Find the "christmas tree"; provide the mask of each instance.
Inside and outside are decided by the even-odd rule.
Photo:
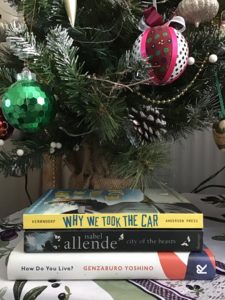
[[[16,22],[9,24],[3,24],[2,33],[4,40],[0,46],[0,92],[2,97],[0,120],[0,143],[2,147],[6,139],[12,140],[13,148],[10,152],[0,148],[0,170],[6,176],[25,176],[29,169],[42,167],[46,155],[54,159],[60,156],[74,171],[74,182],[81,187],[105,187],[106,181],[109,188],[125,186],[143,186],[156,169],[168,163],[168,150],[167,143],[184,136],[197,129],[203,129],[214,124],[215,134],[219,134],[218,142],[220,149],[224,146],[220,139],[224,132],[225,111],[223,98],[225,38],[225,30],[220,17],[225,5],[214,0],[178,1],[173,0],[147,1],[125,0],[36,0],[9,1],[10,5],[16,6],[18,10],[23,12],[25,22]],[[21,132],[19,140],[12,133],[14,127]]]

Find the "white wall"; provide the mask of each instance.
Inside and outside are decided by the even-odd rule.
[[[8,215],[29,205],[29,201],[25,192],[25,181],[24,177],[19,178],[15,178],[11,177],[5,178],[2,176],[0,176],[0,218]],[[35,171],[33,172],[29,172],[28,179],[28,190],[31,196],[33,202],[36,199],[39,193],[40,187],[40,171]]]
[[[190,192],[200,183],[205,179],[216,172],[224,166],[225,166],[225,152],[218,150],[213,138],[211,129],[203,131],[197,131],[186,139],[178,141],[171,145],[171,163],[169,169],[161,171],[162,178],[178,191],[183,192]],[[220,174],[206,184],[209,184],[225,185],[225,169]],[[225,194],[225,189],[213,189],[215,188],[202,191],[202,193],[221,193]]]
[[[5,22],[10,22],[18,18],[18,15],[14,8],[10,7],[7,1],[1,0],[0,1],[0,7],[1,21],[3,22],[7,21]]]

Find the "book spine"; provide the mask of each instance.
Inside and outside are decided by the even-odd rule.
[[[174,279],[179,280],[207,280],[212,279],[215,275],[215,259],[208,249],[201,252],[165,252],[131,253],[127,252],[118,254],[114,253],[66,253],[45,253],[45,255],[38,253],[33,254],[20,251],[11,253],[8,262],[7,271],[9,280],[48,280],[52,279],[59,280],[87,280],[110,279],[165,279],[170,280]]]
[[[24,251],[28,253],[55,252],[135,252],[139,251],[143,252],[156,251],[178,251],[185,252],[202,250],[203,238],[203,230],[162,230],[164,229],[156,230],[153,229],[149,230],[120,230],[122,229],[114,230],[95,229],[93,230],[56,230],[48,231],[46,230],[24,231]]]
[[[203,213],[98,213],[92,214],[89,213],[85,214],[23,214],[23,229],[77,229],[98,228],[102,228],[119,229],[123,228],[130,229],[146,229],[150,228],[178,229],[184,228],[189,229],[203,229]]]

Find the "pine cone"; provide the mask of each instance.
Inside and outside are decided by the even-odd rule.
[[[166,128],[166,124],[165,117],[164,115],[160,113],[159,109],[150,105],[140,105],[139,110],[133,107],[130,109],[129,114],[129,118],[131,121],[136,131],[140,136],[143,142],[144,141],[151,142],[155,140],[159,139],[167,132]]]

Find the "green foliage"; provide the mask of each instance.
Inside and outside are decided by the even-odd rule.
[[[34,58],[34,57],[38,56],[38,51],[36,43],[36,40],[32,32],[29,32],[28,28],[25,24],[21,23],[13,22],[13,23],[5,25],[6,35],[7,36],[6,40],[8,43],[13,53],[17,56],[22,60],[26,60],[30,58],[30,57]]]
[[[49,286],[45,285],[47,286],[41,286],[33,288],[26,293],[23,299],[26,300],[34,300],[38,298],[38,296]]]
[[[124,152],[118,153],[114,161],[114,172],[118,177],[129,179],[133,179],[133,186],[143,188],[146,178],[151,177],[154,170],[160,167],[166,166],[168,163],[168,146],[164,145],[164,147],[159,143],[155,143],[150,146],[146,145],[135,147],[130,147],[128,151]]]
[[[0,291],[0,300],[4,300],[5,295],[7,291],[7,287],[3,287],[5,288],[1,288]]]
[[[75,28],[71,28],[65,9],[63,0],[26,0],[22,1],[10,1],[14,4],[19,4],[18,9],[23,11],[26,24],[13,23],[6,28],[6,38],[8,43],[0,46],[0,95],[15,81],[15,73],[22,68],[23,60],[36,75],[39,82],[47,84],[56,97],[57,117],[44,131],[34,135],[26,135],[22,141],[16,143],[15,149],[10,152],[0,151],[0,169],[4,175],[13,175],[12,167],[20,174],[25,174],[29,168],[40,167],[42,162],[42,155],[47,152],[52,141],[57,141],[63,144],[62,154],[72,151],[76,145],[89,138],[95,138],[100,147],[104,147],[106,157],[111,157],[114,175],[126,178],[134,178],[134,184],[143,185],[146,176],[168,161],[166,143],[179,137],[184,136],[196,129],[201,129],[211,125],[214,119],[218,117],[219,109],[218,95],[215,84],[215,68],[222,85],[224,85],[225,59],[225,50],[225,38],[221,36],[218,24],[218,16],[213,23],[201,24],[198,29],[191,25],[187,25],[187,29],[184,34],[189,43],[190,53],[196,60],[196,64],[187,68],[182,77],[177,80],[172,84],[165,86],[152,86],[140,83],[140,79],[135,76],[138,70],[145,68],[144,63],[134,63],[129,54],[137,37],[141,34],[137,25],[143,14],[142,2],[138,0],[86,0],[78,1],[78,9]],[[165,116],[167,124],[167,134],[163,139],[147,144],[141,144],[137,138],[137,133],[129,129],[131,125],[128,115],[130,107],[134,107],[138,110],[140,104],[149,105],[147,98],[158,100],[173,98],[178,94],[182,94],[178,100],[166,105],[158,104],[159,109]],[[165,3],[159,3],[158,8],[168,21],[171,17],[180,0],[172,0]],[[208,56],[213,53],[218,54],[219,58],[215,66],[208,63]],[[25,150],[24,157],[18,157],[14,151],[19,147]],[[193,80],[201,67],[202,69],[194,82]],[[137,91],[142,93],[143,97],[137,96]],[[223,5],[221,0],[221,10]],[[205,59],[205,64],[201,66]]]
[[[11,69],[3,66],[1,67],[0,68],[0,95],[4,94],[4,93],[11,84],[15,82],[16,75],[16,71],[13,69]]]
[[[37,74],[37,80],[41,83],[47,84],[50,87],[54,86],[54,84],[56,76],[56,72],[54,62],[52,58],[52,55],[44,45],[43,44],[39,50],[39,55],[35,60],[35,61],[30,62],[30,67],[35,74]]]
[[[64,84],[66,93],[69,101],[73,101],[79,97],[80,93],[84,87],[85,74],[82,74],[82,65],[78,61],[79,58],[77,54],[78,48],[73,46],[73,40],[68,34],[67,30],[62,28],[60,25],[49,31],[49,33],[46,38],[47,42],[47,47],[48,51],[52,53],[52,55],[54,62],[56,75],[62,81],[59,83]]]
[[[96,131],[99,135],[101,140],[107,140],[113,142],[117,135],[120,129],[123,122],[126,109],[125,102],[121,99],[114,99],[113,102],[111,98],[108,99],[102,95],[93,90],[93,96],[88,100],[86,107],[86,113],[84,113],[84,124],[94,131]]]
[[[13,287],[13,291],[14,299],[16,300],[20,300],[20,297],[22,293],[22,291],[27,281],[23,280],[16,280],[14,283]]]
[[[0,171],[5,177],[9,176],[13,176],[18,177],[23,176],[28,173],[29,168],[32,170],[36,168],[40,168],[42,166],[43,158],[42,156],[46,151],[48,149],[41,139],[38,143],[30,140],[26,141],[14,142],[15,149],[6,152],[4,151],[0,151]],[[17,148],[24,149],[25,155],[19,157],[16,153]]]

